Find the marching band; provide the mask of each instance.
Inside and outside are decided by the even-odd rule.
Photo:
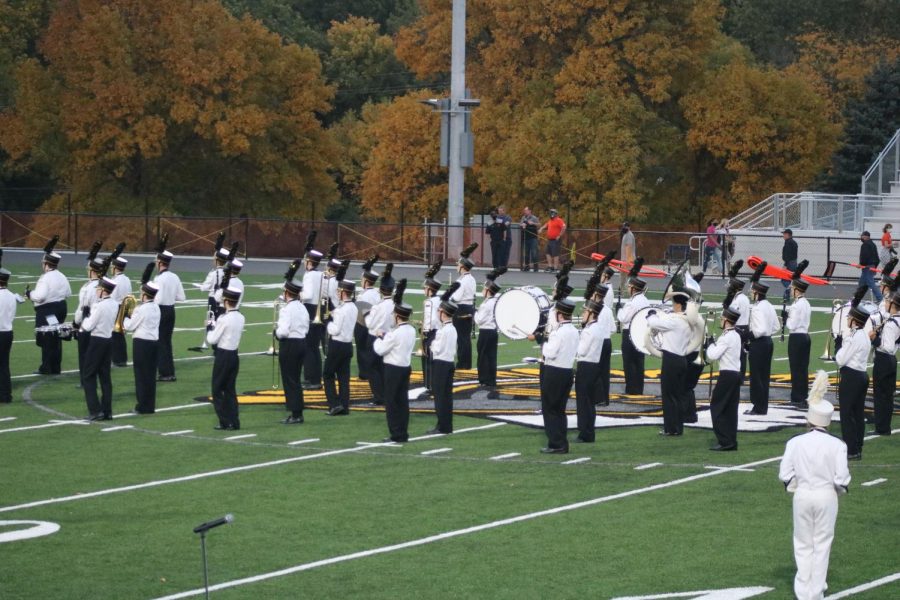
[[[661,304],[650,304],[639,257],[626,275],[630,299],[623,304],[608,291],[615,272],[604,258],[588,281],[578,330],[573,322],[574,307],[567,272],[557,278],[552,304],[542,292],[532,292],[541,314],[537,326],[502,323],[504,291],[496,280],[507,268],[495,269],[486,276],[480,304],[476,305],[472,253],[477,245],[469,245],[457,261],[459,277],[440,297],[439,261],[425,272],[423,314],[418,334],[410,319],[413,308],[403,300],[407,280],[395,283],[390,262],[380,275],[373,269],[379,257],[373,255],[363,266],[359,300],[356,283],[345,278],[350,261],[337,259],[337,244],[332,245],[324,273],[317,268],[325,255],[313,248],[313,233],[302,258],[293,262],[286,275],[273,327],[289,425],[304,423],[304,391],[323,386],[330,416],[349,415],[351,367],[355,344],[360,380],[368,380],[374,405],[384,404],[390,441],[408,441],[411,356],[419,339],[425,391],[433,397],[437,424],[428,434],[453,433],[453,382],[457,369],[471,369],[472,323],[477,326],[477,374],[488,400],[501,398],[497,387],[497,335],[537,340],[541,347],[540,372],[541,413],[548,441],[542,453],[568,453],[566,404],[574,384],[578,444],[595,442],[596,407],[609,405],[613,328],[621,326],[625,396],[644,394],[644,360],[647,353],[661,358],[662,436],[682,436],[685,423],[697,422],[694,388],[705,365],[715,360],[720,367],[713,390],[710,376],[710,414],[718,451],[736,451],[740,389],[749,365],[750,416],[768,413],[773,337],[779,329],[788,329],[787,351],[791,378],[790,405],[806,409],[809,378],[811,309],[801,262],[790,275],[791,304],[783,307],[781,320],[767,298],[769,287],[760,281],[767,263],[759,264],[750,278],[752,301],[743,293],[745,282],[738,277],[743,261],[736,261],[729,273],[718,338],[713,337],[698,310],[702,300],[699,283],[682,264],[671,277]],[[180,278],[169,269],[174,257],[163,238],[141,279],[139,303],[132,296],[121,244],[105,259],[98,258],[102,242],[95,242],[88,257],[88,279],[81,288],[72,321],[78,342],[80,377],[91,422],[113,418],[111,366],[128,364],[124,333],[131,333],[137,414],[155,413],[157,381],[175,381],[172,345],[176,303],[186,300]],[[885,300],[876,307],[862,301],[862,287],[848,304],[835,303],[838,324],[836,361],[841,371],[838,393],[842,434],[851,460],[861,458],[865,429],[864,404],[869,382],[866,360],[874,347],[873,390],[876,434],[890,435],[897,370],[896,352],[900,335],[900,281],[887,266],[881,284]],[[206,341],[215,349],[211,393],[220,430],[240,430],[236,383],[239,367],[238,348],[246,320],[240,311],[244,290],[236,243],[225,253],[219,237],[210,274],[199,286],[209,297]],[[65,324],[66,298],[72,293],[67,279],[58,269],[62,257],[54,251],[56,237],[43,249],[42,274],[33,290],[25,293],[35,306],[36,339],[43,355],[38,374],[59,374],[64,334],[73,329]],[[0,403],[11,402],[9,359],[12,341],[12,322],[20,299],[7,288],[11,273],[0,267]],[[306,273],[296,277],[302,263]]]

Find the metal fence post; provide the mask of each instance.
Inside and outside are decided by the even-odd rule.
[[[245,254],[245,259],[249,259],[249,218],[245,216],[244,221],[245,229],[244,233],[245,241],[245,249],[244,256]]]
[[[79,213],[75,212],[75,226],[74,243],[73,247],[77,254],[78,243],[78,239],[79,223],[78,225],[79,217]]]

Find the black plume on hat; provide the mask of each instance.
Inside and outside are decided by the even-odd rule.
[[[307,235],[306,242],[304,246],[303,253],[304,257],[313,249],[317,235],[317,230],[311,230]]]
[[[608,252],[601,261],[599,261],[595,267],[594,274],[600,277],[611,261],[615,258],[616,250],[613,249]]]
[[[403,297],[405,290],[407,286],[407,280],[404,278],[397,282],[395,290],[394,289],[393,300],[395,306],[403,304]]]
[[[45,254],[50,254],[54,249],[60,238],[59,234],[56,234],[48,241],[43,250]]]
[[[459,289],[460,285],[458,280],[451,284],[445,292],[440,297],[441,301],[445,302],[449,302],[452,295]]]
[[[555,291],[553,297],[554,302],[561,300],[565,298],[573,291],[572,287],[568,285],[568,276],[564,276],[558,280]]]
[[[363,272],[367,272],[371,270],[379,258],[377,253],[368,258],[362,265]]]
[[[600,282],[600,276],[595,272],[588,281],[584,296],[584,300],[590,300],[593,296],[596,291],[596,289]]]
[[[218,252],[223,246],[226,235],[224,231],[220,231],[217,236],[215,243],[215,252]]]
[[[792,279],[796,280],[801,278],[802,274],[809,264],[809,262],[807,259],[803,259],[797,266],[792,273]]]
[[[394,265],[392,262],[388,262],[385,267],[382,274],[380,287],[383,289],[393,289],[394,285],[394,281],[392,277],[392,272]]]
[[[290,264],[287,270],[284,275],[284,279],[289,282],[293,280],[297,272],[301,266],[301,259],[294,259]]]
[[[140,280],[142,285],[148,283],[150,279],[155,268],[155,262],[148,262],[141,276]]]
[[[644,257],[637,257],[634,262],[627,275],[629,279],[638,277],[643,266],[644,262]]]
[[[350,264],[350,259],[346,259],[341,261],[341,265],[338,269],[335,275],[336,280],[339,282],[343,281],[345,277]]]
[[[486,276],[486,280],[493,281],[497,279],[500,276],[506,273],[508,269],[505,265],[492,270]]]
[[[157,255],[165,251],[168,243],[169,235],[168,233],[164,233],[162,237],[158,241],[155,251]]]
[[[574,262],[572,260],[568,260],[564,262],[559,271],[556,275],[557,280],[561,279],[562,277],[566,277],[574,266]]]
[[[99,252],[102,247],[103,242],[99,240],[94,241],[90,249],[87,257],[87,261],[90,262],[94,260],[97,256]]]
[[[326,257],[326,262],[329,261],[337,256],[339,247],[339,242],[333,242],[330,247]]]
[[[733,279],[737,277],[738,273],[742,267],[744,263],[743,259],[739,259],[733,263],[728,273],[729,279]]]
[[[757,266],[750,278],[751,283],[758,283],[764,271],[768,265],[767,261],[761,261]]]
[[[443,261],[440,259],[430,266],[427,270],[425,274],[425,279],[433,279],[436,274],[438,273],[442,266]]]
[[[859,286],[855,291],[853,296],[851,300],[851,307],[857,307],[865,296],[868,289],[867,285],[864,284]]]
[[[469,258],[470,256],[479,246],[477,242],[473,242],[466,246],[460,253],[460,258]]]

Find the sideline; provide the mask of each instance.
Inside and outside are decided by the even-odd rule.
[[[780,460],[780,456],[677,479],[666,482],[615,494],[516,516],[461,529],[450,531],[405,542],[301,564],[279,570],[208,586],[210,592],[245,585],[330,565],[425,545],[444,540],[557,514],[673,487],[730,472],[759,466]],[[204,587],[157,598],[156,600],[174,600],[205,594]]]
[[[900,572],[881,578],[837,593],[826,597],[824,600],[837,600],[884,585],[900,580]]]

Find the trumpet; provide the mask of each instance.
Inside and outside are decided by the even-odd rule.
[[[328,312],[328,298],[327,293],[328,279],[330,279],[327,274],[323,273],[320,281],[319,292],[316,304],[316,311],[312,323],[321,325],[327,318],[327,314],[323,320],[323,313]],[[325,306],[323,310],[323,300],[325,302]]]
[[[113,331],[117,333],[124,333],[124,320],[132,315],[137,302],[133,294],[128,294],[122,300],[116,318]]]

